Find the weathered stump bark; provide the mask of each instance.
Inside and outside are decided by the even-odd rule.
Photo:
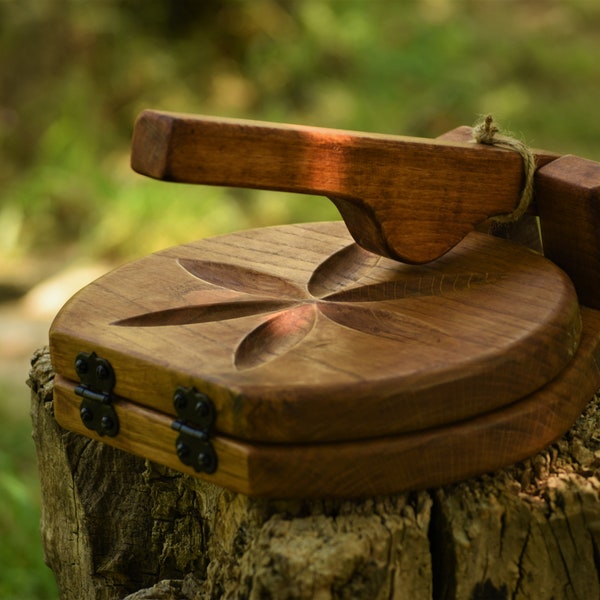
[[[59,428],[53,417],[52,396],[53,372],[46,349],[35,353],[31,375],[33,426],[42,484],[42,535],[47,563],[55,574],[62,599],[261,599],[470,599],[600,599],[600,400],[595,398],[569,433],[542,453],[506,470],[440,489],[355,501],[270,501],[250,499],[163,468]]]

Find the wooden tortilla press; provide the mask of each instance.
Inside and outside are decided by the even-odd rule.
[[[162,180],[295,191],[330,196],[346,221],[263,228],[194,242],[153,254],[109,273],[75,295],[56,317],[49,335],[55,373],[55,415],[63,427],[245,494],[269,497],[351,497],[384,494],[444,484],[505,466],[531,455],[566,432],[600,384],[600,245],[596,233],[599,207],[600,163],[538,151],[533,214],[539,216],[545,257],[524,246],[474,229],[491,216],[510,212],[518,201],[523,175],[521,156],[513,152],[469,143],[470,128],[459,128],[436,141],[145,111],[136,122],[131,163],[136,171]]]

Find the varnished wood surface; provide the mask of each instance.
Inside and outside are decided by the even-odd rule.
[[[441,485],[508,465],[532,455],[563,434],[572,424],[600,384],[600,313],[590,309],[583,309],[583,331],[581,344],[574,359],[554,380],[532,395],[491,413],[459,423],[416,433],[352,443],[285,445],[249,444],[218,435],[212,439],[220,462],[217,472],[203,478],[236,491],[251,495],[283,498],[372,496]],[[122,432],[115,438],[103,438],[85,429],[79,418],[79,398],[73,394],[73,384],[58,376],[55,382],[55,416],[63,426],[192,475],[194,471],[180,463],[174,452],[176,433],[170,427],[170,417],[126,402],[116,401],[116,409],[122,424]]]
[[[436,139],[440,141],[444,141],[453,143],[468,144],[472,143],[472,127],[468,126],[459,126],[440,135]],[[536,168],[540,168],[561,157],[561,154],[552,151],[536,148],[531,148],[535,159]],[[536,213],[535,202],[535,197],[529,210],[530,213]],[[497,150],[499,148],[490,148]]]
[[[282,190],[327,196],[335,203],[357,243],[370,251],[410,263],[424,263],[442,255],[488,217],[512,212],[520,197],[523,175],[522,160],[518,153],[471,143],[459,132],[438,140],[364,133],[312,127],[148,111],[141,113],[135,125],[131,158],[133,168],[140,173],[162,180],[227,186]],[[538,160],[543,162],[555,157],[542,151]]]
[[[477,230],[519,243],[543,254],[543,247],[538,224],[536,199],[534,194],[526,214],[516,222],[500,223],[490,219],[478,225]],[[452,142],[469,143],[472,139],[472,128],[467,126],[461,126],[441,135],[436,139]],[[540,149],[532,149],[535,158],[536,168],[540,168],[561,157],[557,153]]]
[[[217,412],[216,431],[240,439],[286,443],[364,439],[426,429],[484,414],[532,393],[558,374],[572,358],[579,342],[580,323],[578,303],[570,280],[550,262],[523,247],[474,232],[444,257],[423,267],[404,265],[361,250],[352,240],[341,222],[284,226],[237,233],[179,246],[126,265],[79,292],[62,310],[51,327],[50,340],[53,364],[58,374],[76,381],[74,364],[77,353],[95,351],[114,365],[117,395],[173,415],[172,396],[178,385],[195,386],[213,399]]]
[[[600,308],[600,238],[598,231],[600,208],[600,163],[573,156],[564,156],[539,170],[535,178],[535,187],[545,254],[568,273],[574,283],[582,303],[593,308]]]

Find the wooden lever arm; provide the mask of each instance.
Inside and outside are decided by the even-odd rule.
[[[135,125],[131,161],[134,170],[149,177],[169,181],[287,191],[327,196],[335,203],[356,242],[370,251],[409,263],[429,262],[447,252],[478,224],[492,216],[511,212],[519,201],[523,176],[522,159],[517,153],[472,143],[363,133],[303,126],[187,115],[147,110],[140,114]]]

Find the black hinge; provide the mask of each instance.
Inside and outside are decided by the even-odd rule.
[[[95,352],[89,353],[81,352],[76,356],[75,369],[82,383],[75,388],[75,393],[82,398],[80,406],[80,414],[82,422],[89,429],[95,431],[101,436],[105,435],[113,437],[119,433],[119,420],[112,403],[112,392],[116,382],[113,368],[107,360],[98,356]]]
[[[217,468],[217,455],[209,439],[210,431],[216,416],[214,406],[210,398],[193,387],[187,388],[179,385],[174,394],[173,401],[178,419],[172,423],[172,428],[180,433],[176,441],[176,453],[183,464],[193,467],[196,471],[210,474],[215,472]]]

